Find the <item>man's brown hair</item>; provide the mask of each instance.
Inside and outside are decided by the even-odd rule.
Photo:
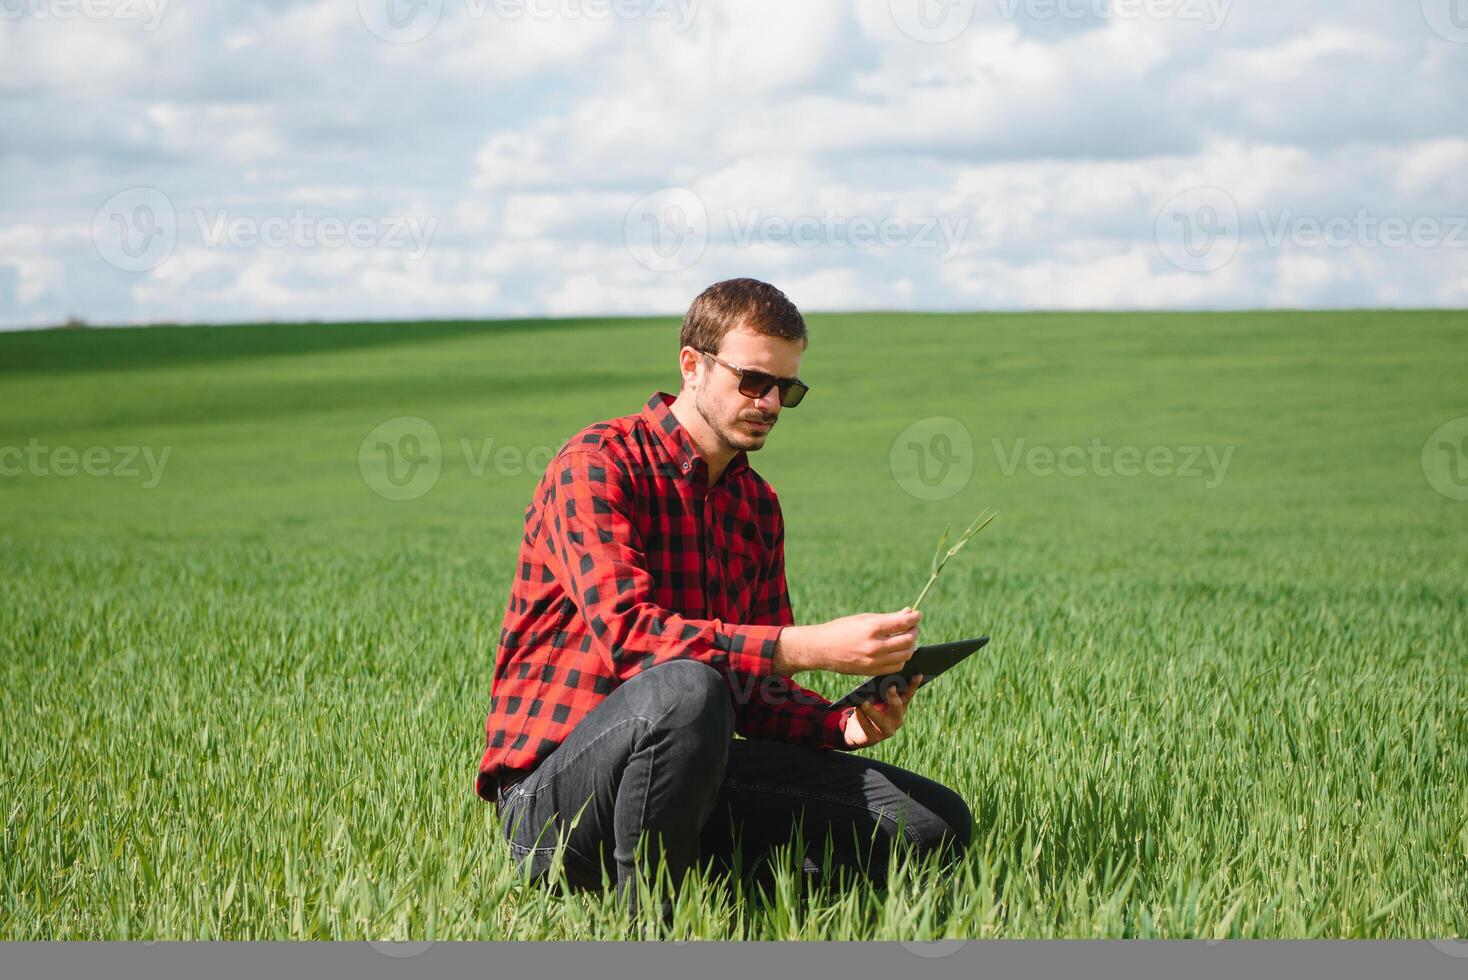
[[[695,298],[683,320],[679,345],[717,354],[727,331],[741,327],[760,334],[808,344],[807,328],[801,313],[782,291],[770,284],[750,278],[736,278],[712,284]]]

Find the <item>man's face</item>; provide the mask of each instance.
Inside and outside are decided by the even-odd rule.
[[[730,447],[736,450],[755,451],[761,448],[781,411],[778,385],[756,400],[739,392],[740,377],[734,371],[699,354],[694,405],[709,427]],[[803,344],[736,328],[727,333],[716,356],[726,363],[786,378],[798,377]]]

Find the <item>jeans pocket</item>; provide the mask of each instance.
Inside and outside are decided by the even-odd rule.
[[[507,842],[515,843],[519,823],[523,819],[520,814],[521,808],[517,806],[520,798],[519,793],[521,786],[518,784],[506,790],[498,790],[496,809],[501,827],[501,831]]]

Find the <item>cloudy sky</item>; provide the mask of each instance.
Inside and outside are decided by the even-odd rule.
[[[1210,308],[1468,305],[1468,0],[123,0],[0,0],[0,327],[48,326],[71,316],[109,323],[681,312],[702,285],[734,274],[768,278],[808,309]]]

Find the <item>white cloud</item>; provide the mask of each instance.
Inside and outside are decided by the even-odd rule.
[[[63,278],[64,266],[58,254],[69,244],[74,244],[78,236],[69,230],[32,224],[19,224],[0,228],[0,268],[9,267],[15,269],[18,277],[17,298],[21,306],[34,304],[59,286]]]
[[[730,274],[769,277],[809,308],[1115,308],[1461,304],[1468,301],[1468,248],[1270,243],[1265,227],[1358,215],[1451,222],[1468,214],[1468,48],[1431,33],[1414,3],[1221,1],[1218,29],[1180,17],[1097,15],[1067,22],[1028,2],[978,4],[970,26],[948,44],[921,43],[898,29],[884,0],[706,0],[666,6],[692,19],[501,16],[492,5],[446,0],[436,29],[417,43],[388,44],[367,30],[354,1],[242,3],[170,3],[156,31],[116,20],[0,21],[0,326],[45,323],[76,313],[97,321],[681,311],[702,284]],[[200,208],[266,218],[304,212],[346,218],[411,214],[437,222],[431,249],[417,262],[392,249],[208,248],[191,217]],[[94,209],[120,190],[160,187],[179,211],[179,243],[161,267],[131,274],[107,265],[91,240]],[[1172,266],[1155,240],[1160,209],[1193,187],[1221,187],[1240,211],[1236,256],[1211,273]],[[663,186],[692,190],[707,210],[707,247],[694,263],[662,274],[643,267],[622,240],[632,203]],[[913,244],[924,220],[954,233],[951,250]],[[863,226],[906,227],[906,241],[863,242]],[[815,221],[815,240],[781,238]]]
[[[243,104],[182,105],[169,103],[157,103],[146,106],[143,116],[152,129],[151,136],[160,150],[179,155],[214,156],[236,163],[247,164],[272,158],[282,153],[286,148],[275,123],[275,111],[272,107]]]

